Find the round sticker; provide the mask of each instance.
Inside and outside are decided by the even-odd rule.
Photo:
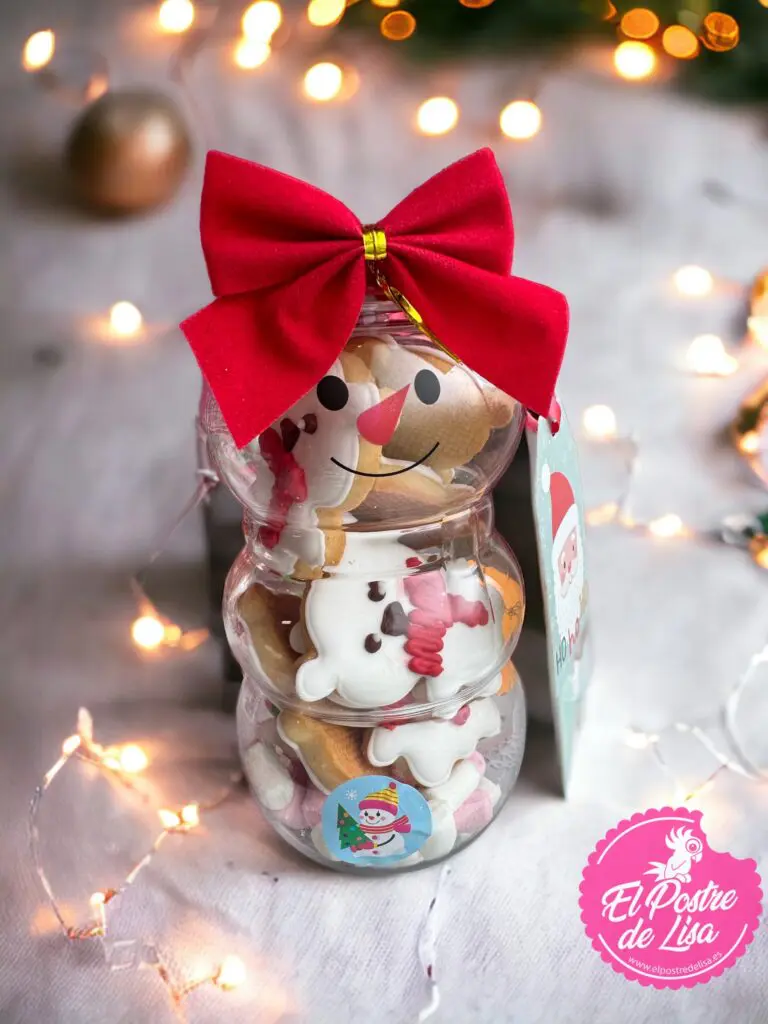
[[[720,975],[744,954],[752,941],[761,913],[761,885],[754,860],[737,858],[711,849],[701,825],[701,812],[684,808],[640,812],[608,832],[593,852],[583,873],[580,903],[582,918],[593,946],[605,962],[628,979],[659,988],[691,987]]]
[[[324,839],[332,855],[345,862],[369,866],[386,866],[405,859],[420,849],[432,833],[432,817],[428,804],[417,789],[386,776],[371,775],[360,777],[342,784],[331,792],[324,803],[322,815],[322,828]]]

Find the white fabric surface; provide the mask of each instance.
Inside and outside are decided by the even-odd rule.
[[[139,740],[153,758],[148,780],[160,806],[213,796],[235,766],[235,721],[219,711],[218,653],[211,643],[195,653],[142,657],[132,648],[127,631],[135,609],[126,581],[191,490],[197,371],[181,340],[162,331],[208,299],[196,225],[201,160],[175,203],[159,214],[117,224],[86,219],[58,201],[47,175],[73,112],[38,89],[17,66],[23,39],[42,24],[82,31],[108,54],[117,84],[167,82],[166,62],[174,43],[150,32],[147,10],[111,5],[37,4],[4,10],[0,47],[2,206],[0,297],[3,313],[0,385],[2,566],[0,584],[3,714],[0,720],[0,1021],[66,1024],[173,1020],[166,992],[152,971],[108,971],[97,944],[68,944],[52,924],[29,860],[26,809],[35,785],[71,731],[79,704],[91,708],[101,742]],[[597,669],[571,803],[554,797],[551,739],[533,734],[521,781],[493,829],[450,864],[437,908],[437,974],[443,994],[439,1022],[643,1024],[762,1024],[766,1017],[768,930],[762,926],[747,957],[721,979],[689,991],[659,992],[631,984],[600,961],[583,933],[577,903],[581,871],[595,842],[626,813],[673,799],[672,788],[648,755],[622,744],[627,724],[653,730],[714,713],[766,633],[766,582],[745,556],[722,548],[652,541],[608,527],[592,532],[589,550]],[[716,206],[702,195],[702,180],[721,179],[745,197],[762,195],[767,148],[756,116],[705,109],[652,90],[607,85],[579,70],[551,78],[541,93],[545,130],[532,145],[497,145],[517,214],[517,271],[561,287],[570,297],[574,326],[561,389],[574,419],[588,403],[608,402],[642,447],[631,511],[640,519],[676,510],[692,526],[707,528],[731,511],[763,509],[766,500],[720,437],[740,395],[766,367],[756,352],[730,381],[693,379],[680,370],[687,341],[702,330],[738,337],[743,309],[738,293],[687,303],[670,295],[668,276],[681,263],[700,262],[728,278],[747,281],[766,258],[765,213],[749,205]],[[440,868],[378,881],[358,881],[317,870],[279,843],[243,792],[206,818],[198,834],[170,839],[114,913],[114,936],[157,942],[184,979],[203,973],[230,951],[248,965],[249,982],[231,995],[202,988],[187,1001],[189,1020],[247,1022],[414,1021],[430,995],[415,951]],[[217,131],[207,142],[312,179],[371,221],[426,175],[484,140],[475,129],[520,88],[520,69],[392,77],[378,58],[368,64],[357,98],[343,106],[312,108],[296,98],[295,84],[313,42],[299,40],[258,75],[236,73],[225,50],[206,51],[195,66],[192,91]],[[71,766],[50,791],[41,813],[44,852],[56,887],[68,907],[121,878],[154,836],[153,815],[135,801]],[[766,787],[725,775],[699,803],[712,844],[767,866]],[[461,130],[442,140],[419,140],[407,127],[418,100],[439,90],[455,92],[464,112]],[[201,535],[189,521],[165,558],[189,597],[189,615],[203,615]],[[150,323],[148,343],[120,347],[99,342],[97,320],[119,298],[137,302]],[[37,364],[32,355],[40,345],[55,345],[65,357],[58,367]]]

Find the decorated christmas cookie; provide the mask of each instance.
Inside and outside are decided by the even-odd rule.
[[[405,347],[390,339],[385,345],[380,338],[355,338],[352,345],[369,367],[378,385],[400,393],[407,388],[404,405],[396,430],[383,449],[385,457],[409,464],[424,464],[443,473],[450,481],[453,469],[466,464],[483,449],[493,429],[509,426],[518,407],[516,402],[440,351],[422,346]]]
[[[344,781],[377,772],[366,759],[362,749],[363,731],[322,721],[294,711],[285,710],[280,713],[278,720],[278,731],[282,740],[296,752],[313,783],[324,792],[329,792]]]
[[[372,731],[367,752],[370,763],[378,767],[390,766],[401,757],[405,759],[415,779],[425,787],[437,787],[447,783],[456,762],[474,753],[480,740],[498,735],[501,727],[501,719],[497,705],[492,698],[485,698],[474,702],[465,709],[467,713],[458,715],[453,720],[437,719],[377,727]]]
[[[460,559],[435,569],[390,535],[348,534],[344,558],[334,576],[310,583],[304,605],[304,625],[313,648],[296,670],[296,690],[301,700],[316,701],[331,696],[352,707],[369,708],[391,705],[404,699],[421,679],[425,678],[429,701],[450,699],[462,686],[495,677],[504,662],[503,600],[499,589],[486,586],[477,568]]]
[[[380,460],[382,447],[360,435],[357,424],[361,414],[377,406],[382,396],[362,360],[344,351],[325,376],[279,420],[246,447],[256,476],[252,494],[252,513],[258,511],[258,541],[271,552],[275,564],[285,572],[308,577],[325,564],[335,564],[343,553],[344,536],[341,530],[344,513],[357,507],[371,489]]]

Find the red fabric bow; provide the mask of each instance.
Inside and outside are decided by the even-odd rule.
[[[324,376],[347,342],[363,304],[367,281],[361,222],[346,206],[321,190],[279,172],[218,152],[208,153],[201,205],[201,238],[215,300],[181,325],[239,448],[266,429]],[[387,257],[373,264],[407,298],[439,342],[479,374],[535,412],[547,416],[564,351],[569,313],[563,295],[545,286],[510,276],[514,227],[502,177],[491,150],[484,148],[448,167],[417,188],[376,225],[386,233]]]

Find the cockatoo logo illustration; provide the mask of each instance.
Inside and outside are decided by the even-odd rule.
[[[666,845],[672,852],[666,863],[651,861],[649,869],[644,873],[652,875],[659,880],[666,880],[675,879],[685,883],[691,883],[691,872],[692,864],[701,860],[703,852],[703,843],[698,837],[694,836],[692,830],[682,827],[670,831],[665,840]]]

